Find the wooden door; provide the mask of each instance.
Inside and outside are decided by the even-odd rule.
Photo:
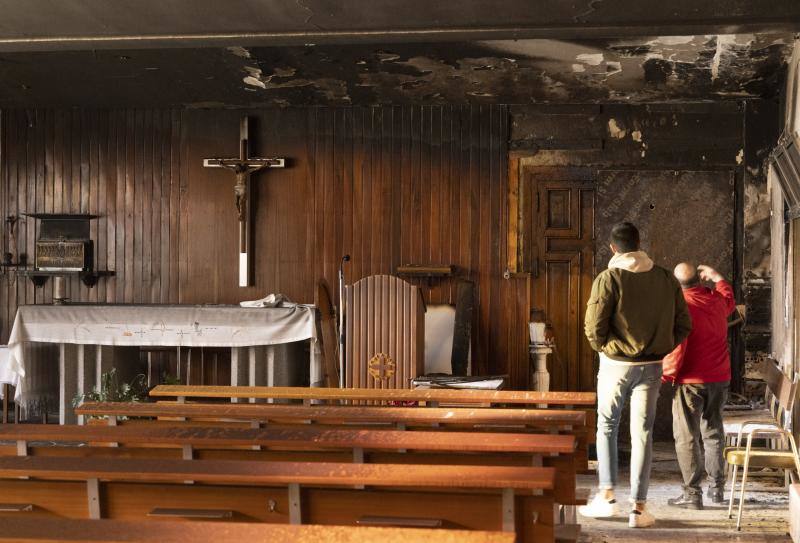
[[[548,364],[552,390],[590,391],[595,389],[594,355],[583,333],[583,323],[593,277],[594,259],[594,185],[593,172],[585,169],[569,168],[526,168],[523,173],[529,197],[531,231],[529,264],[532,278],[531,309],[537,310],[553,328],[556,346]]]

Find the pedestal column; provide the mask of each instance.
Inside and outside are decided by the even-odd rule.
[[[532,390],[539,392],[548,392],[550,387],[550,375],[547,368],[547,357],[552,351],[552,347],[544,345],[531,345],[530,350],[532,361],[531,371],[532,370],[531,380]],[[540,408],[546,408],[547,404],[536,404]]]

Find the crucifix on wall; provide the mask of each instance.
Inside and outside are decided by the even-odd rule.
[[[248,117],[241,118],[240,127],[239,158],[210,158],[204,159],[204,167],[223,168],[230,170],[235,174],[236,180],[234,187],[235,204],[237,209],[239,225],[239,287],[245,287],[251,285],[251,221],[250,178],[252,174],[265,168],[284,168],[286,159],[273,157],[267,158],[249,157],[249,126]]]

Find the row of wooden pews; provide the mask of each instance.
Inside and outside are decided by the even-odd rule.
[[[390,407],[370,405],[306,405],[185,403],[185,396],[181,403],[127,404],[99,403],[82,405],[76,411],[91,422],[86,426],[0,426],[0,440],[10,443],[0,449],[0,493],[14,497],[13,503],[0,504],[0,516],[52,516],[139,521],[146,518],[194,519],[298,524],[395,526],[515,532],[518,541],[554,541],[558,521],[569,523],[572,514],[564,514],[585,499],[575,492],[575,472],[585,470],[586,411],[566,409],[482,408],[470,399],[455,402],[473,407]],[[557,532],[575,538],[574,528],[562,523]],[[529,405],[515,402],[491,401],[480,404]]]

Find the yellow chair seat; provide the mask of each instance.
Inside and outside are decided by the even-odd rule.
[[[750,454],[750,467],[757,468],[771,468],[792,469],[796,466],[792,451],[784,451],[762,448],[752,448]],[[729,448],[725,450],[724,455],[728,463],[739,466],[743,466],[745,461],[745,448]]]

